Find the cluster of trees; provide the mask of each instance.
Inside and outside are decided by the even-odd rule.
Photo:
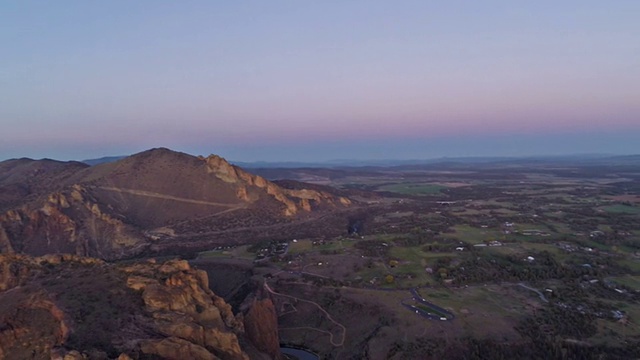
[[[412,342],[395,342],[385,356],[389,359],[448,359],[455,360],[462,359],[466,360],[481,359],[560,359],[564,360],[575,359],[593,360],[612,359],[632,359],[640,357],[640,343],[631,341],[624,346],[613,346],[605,344],[593,345],[588,345],[584,343],[567,341],[563,337],[542,335],[543,336],[533,338],[526,336],[524,341],[508,342],[491,339],[481,339],[470,337],[452,340],[446,339],[422,338]]]
[[[603,234],[592,238],[592,240],[600,244],[611,246],[622,246],[627,247],[633,249],[640,249],[640,243],[633,237],[622,236],[617,230],[613,232],[606,232]]]
[[[527,337],[535,341],[543,340],[549,337],[553,337],[557,336],[564,337],[569,337],[575,339],[585,339],[597,334],[597,327],[595,323],[596,317],[590,312],[584,312],[574,309],[557,306],[550,306],[539,310],[534,315],[521,320],[516,329],[522,337]]]
[[[318,287],[327,286],[338,287],[347,286],[351,285],[347,282],[342,281],[332,278],[330,278],[315,276],[309,274],[303,273],[302,276],[303,281],[311,283]]]
[[[460,241],[453,239],[449,239],[445,241],[439,239],[433,243],[428,244],[423,247],[422,246],[422,250],[426,252],[453,252],[458,247],[463,247],[468,248],[468,244],[460,244]]]
[[[384,241],[376,240],[362,240],[364,241],[359,241],[354,244],[354,247],[362,251],[364,256],[373,257],[381,257],[386,259],[388,257],[390,245]]]
[[[550,297],[558,301],[569,303],[575,303],[586,304],[596,311],[616,310],[616,308],[599,301],[593,301],[589,298],[595,298],[619,301],[632,302],[640,302],[640,293],[622,285],[615,285],[601,279],[594,283],[589,282],[584,277],[571,280],[565,280],[562,286],[554,290]],[[620,289],[625,291],[621,293],[614,290]]]
[[[433,232],[424,230],[420,227],[414,227],[411,232],[403,236],[394,238],[393,237],[392,242],[395,246],[402,247],[412,247],[422,245],[433,241],[435,235]]]
[[[482,282],[501,281],[532,281],[567,278],[572,279],[587,275],[595,277],[607,274],[606,270],[598,267],[572,266],[566,266],[556,261],[551,253],[547,251],[532,253],[534,261],[527,261],[523,256],[475,253],[455,265],[450,257],[439,258],[435,264],[436,274],[436,279],[442,281],[447,278],[451,278],[454,284],[459,285]]]

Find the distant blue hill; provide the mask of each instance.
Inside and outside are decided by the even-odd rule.
[[[573,163],[573,164],[598,166],[605,165],[640,165],[640,155],[617,155],[595,154],[579,154],[575,155],[507,157],[445,157],[429,159],[407,159],[403,160],[391,159],[367,160],[345,159],[339,159],[326,161],[310,162],[266,161],[247,162],[235,161],[229,162],[242,168],[261,169],[278,168],[282,169],[305,168],[334,168],[357,167],[389,167],[443,164],[532,164],[540,163],[559,164]],[[127,156],[110,156],[101,158],[82,160],[82,162],[91,166],[121,160]]]
[[[399,160],[391,159],[369,160],[335,160],[320,162],[232,162],[236,165],[245,168],[279,168],[283,169],[292,168],[335,168],[358,167],[396,167],[447,164],[451,165],[478,164],[496,165],[517,164],[571,164],[587,166],[614,165],[640,165],[640,155],[578,154],[580,155],[538,156],[498,157],[445,157],[429,159],[417,159]]]
[[[81,162],[91,166],[99,165],[100,164],[114,162],[122,159],[128,156],[107,156],[109,157],[104,157],[95,159],[91,159],[83,160]]]

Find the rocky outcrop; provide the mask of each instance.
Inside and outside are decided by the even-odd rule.
[[[250,358],[242,347],[248,344],[242,317],[234,315],[230,305],[210,290],[206,272],[191,268],[186,261],[176,260],[160,263],[150,261],[120,266],[106,263],[101,260],[73,255],[49,255],[37,258],[14,254],[0,256],[0,341],[0,358],[92,358],[93,354],[101,354],[124,359],[154,356],[166,359],[205,359],[246,360]],[[263,338],[277,339],[277,327],[261,327],[254,322],[264,318],[260,305],[249,315],[253,338],[259,339],[254,330],[275,332],[275,334],[262,334]],[[265,353],[256,353],[253,345],[250,350],[252,357],[263,358]],[[100,321],[94,325],[86,321]]]
[[[156,326],[159,331],[170,338],[180,339],[195,345],[189,347],[190,351],[196,351],[201,357],[203,353],[201,348],[222,359],[248,359],[247,355],[241,349],[237,335],[242,334],[244,330],[241,323],[237,321],[229,305],[222,299],[209,290],[207,273],[199,270],[192,270],[186,261],[171,261],[160,265],[148,263],[142,266],[137,265],[122,269],[130,275],[127,280],[127,285],[131,288],[142,292],[142,296],[146,309],[152,316]],[[166,348],[166,344],[155,342],[146,344],[157,350]]]
[[[258,349],[268,354],[274,359],[281,359],[280,344],[278,332],[277,314],[273,302],[268,297],[260,300],[254,299],[247,312],[244,317],[244,325],[247,336]]]
[[[68,262],[76,263],[84,265],[100,265],[104,264],[104,260],[93,258],[83,257],[70,254],[48,254],[44,256],[35,258],[27,255],[19,254],[0,254],[0,293],[7,290],[26,284],[33,274],[41,271],[43,266],[53,266]]]
[[[28,199],[34,198],[57,191],[64,186],[64,179],[81,170],[88,166],[78,162],[63,162],[45,159],[41,160],[35,160],[23,158],[4,161],[0,162],[0,213],[19,207]]]
[[[32,291],[24,287],[39,266],[37,260],[23,255],[0,255],[0,359],[9,359],[32,358],[32,351],[49,352],[55,347],[64,343],[68,336],[70,331],[63,312],[54,302],[50,300],[45,292],[39,291]],[[29,348],[25,348],[25,344],[29,344]]]
[[[2,305],[2,311],[0,317],[0,359],[21,359],[32,358],[32,351],[48,353],[54,348],[64,343],[68,336],[69,330],[63,318],[65,314],[52,302],[45,299],[40,294],[28,295],[22,294]],[[29,344],[28,349],[23,345]]]
[[[220,359],[203,347],[188,341],[175,337],[170,337],[160,340],[146,340],[140,343],[142,352],[148,355],[155,355],[165,359],[174,360],[188,359],[199,360],[213,360]]]
[[[67,253],[85,256],[93,255],[109,259],[113,259],[130,255],[135,252],[135,246],[140,244],[143,240],[131,226],[101,210],[101,206],[88,196],[85,188],[77,185],[65,191],[50,194],[39,206],[26,206],[12,210],[0,215],[0,249],[5,253],[20,252],[38,256],[50,253]]]
[[[208,157],[198,157],[206,163],[208,173],[213,173],[216,177],[225,182],[238,185],[238,197],[245,200],[253,200],[248,197],[246,187],[255,187],[265,190],[267,194],[285,206],[284,215],[291,216],[302,210],[308,212],[312,210],[311,201],[335,205],[335,201],[342,206],[347,206],[351,204],[350,200],[344,197],[336,197],[329,193],[305,189],[300,190],[284,189],[260,176],[248,173],[240,168],[230,164],[222,157],[215,155],[211,155]]]
[[[31,274],[31,269],[36,266],[30,259],[29,257],[22,255],[4,255],[0,254],[0,292],[8,290],[25,283]]]

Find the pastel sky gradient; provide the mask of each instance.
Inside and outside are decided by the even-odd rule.
[[[233,160],[270,160],[309,161],[342,158],[429,158],[445,156],[541,155],[591,153],[640,154],[640,0],[468,1],[344,1],[47,1],[13,0],[0,2],[0,159],[25,156],[37,158],[80,159],[132,153],[152,147],[162,146],[197,154],[217,153]]]

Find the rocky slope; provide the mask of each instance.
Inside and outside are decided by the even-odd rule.
[[[75,173],[87,167],[87,165],[77,162],[63,162],[45,159],[43,160],[33,160],[24,158],[22,159],[16,159],[0,162],[0,213],[15,207],[20,206],[25,203],[36,198],[40,195],[49,193],[59,189],[64,180]]]
[[[252,297],[246,307],[246,314],[244,318],[244,322],[245,332],[252,342],[259,350],[268,354],[274,359],[281,359],[280,348],[280,343],[278,335],[278,318],[274,304],[270,298],[265,294],[260,298],[256,297]]]
[[[102,211],[102,207],[82,186],[76,185],[62,191],[53,193],[39,201],[40,207],[25,206],[0,214],[0,250],[4,253],[25,253],[37,256],[52,253],[66,253],[84,255],[90,254],[98,257],[109,258],[116,256],[123,256],[135,252],[136,247],[143,244],[143,239],[141,231],[110,214]]]
[[[299,187],[285,188],[230,164],[220,156],[198,157],[165,149],[153,149],[120,160],[91,167],[78,163],[64,163],[45,161],[15,160],[0,163],[0,204],[5,209],[0,214],[0,250],[4,253],[25,253],[35,255],[50,253],[66,253],[112,259],[134,256],[145,251],[160,251],[168,247],[182,246],[189,249],[197,238],[198,247],[208,247],[229,241],[222,232],[288,223],[315,216],[324,211],[348,207],[351,203],[350,199],[333,192]],[[26,192],[10,192],[13,187],[23,184],[27,188]],[[6,200],[2,201],[3,190]]]
[[[130,358],[191,359],[277,359],[281,356],[277,348],[265,348],[264,343],[253,343],[255,329],[273,332],[259,335],[278,344],[277,325],[272,323],[275,313],[266,300],[248,308],[246,319],[242,314],[233,314],[231,307],[209,289],[207,274],[203,271],[192,269],[187,262],[175,260],[162,263],[148,262],[126,265],[111,265],[97,259],[66,255],[49,255],[37,258],[20,255],[0,255],[0,359],[44,359],[57,358],[126,359]],[[247,324],[251,330],[245,330]]]

